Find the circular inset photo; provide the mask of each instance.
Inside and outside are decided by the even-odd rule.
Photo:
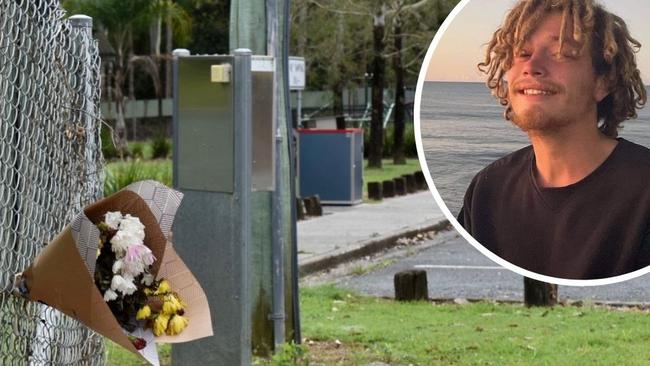
[[[650,119],[650,110],[645,107],[650,79],[650,30],[646,25],[650,9],[641,2],[630,0],[497,0],[489,1],[461,1],[440,29],[428,51],[419,79],[415,103],[416,129],[420,159],[424,171],[429,173],[428,182],[439,205],[455,227],[469,242],[494,261],[520,274],[543,281],[569,285],[595,285],[615,283],[650,272]]]

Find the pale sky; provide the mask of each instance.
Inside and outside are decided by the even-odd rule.
[[[477,71],[476,65],[483,60],[485,44],[489,41],[493,33],[503,20],[508,9],[512,7],[516,0],[470,0],[452,20],[445,32],[441,34],[440,40],[432,55],[427,71],[426,81],[485,81],[484,76]],[[650,17],[650,7],[648,2],[639,0],[600,0],[606,9],[623,18],[627,24],[632,36],[642,44],[641,50],[637,55],[637,63],[642,75],[645,84],[650,84],[650,28],[648,24]],[[464,0],[459,6],[465,5]]]

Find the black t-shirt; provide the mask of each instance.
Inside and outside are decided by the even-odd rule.
[[[475,239],[492,252],[511,263],[539,274],[569,279],[599,279],[624,274],[650,265],[650,150],[619,137],[619,142],[608,158],[594,171],[579,182],[561,188],[544,188],[537,185],[535,177],[535,155],[530,145],[491,164],[476,175],[468,188],[458,220]]]

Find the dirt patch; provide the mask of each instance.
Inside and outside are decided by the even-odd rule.
[[[367,365],[372,363],[373,359],[368,350],[359,344],[341,342],[337,340],[333,341],[329,340],[325,341],[319,341],[306,339],[302,344],[308,348],[307,356],[310,366],[322,366],[339,365],[343,366],[354,365]]]

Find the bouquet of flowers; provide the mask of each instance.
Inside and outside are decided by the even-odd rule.
[[[142,357],[154,365],[158,363],[155,344],[184,342],[212,335],[212,325],[206,296],[197,281],[175,251],[170,241],[173,219],[183,195],[153,180],[135,183],[109,197],[88,206],[40,253],[26,270],[15,276],[14,292],[30,300],[45,303],[82,322],[92,329]]]
[[[151,267],[155,260],[152,252],[144,243],[144,224],[136,217],[116,211],[106,213],[104,221],[96,225],[100,231],[100,238],[94,279],[96,284],[122,328],[130,332],[134,331],[139,327],[152,329],[155,336],[159,336],[165,333],[172,335],[179,334],[187,325],[189,320],[183,316],[186,305],[175,292],[171,291],[169,283],[163,279],[156,281],[151,273]],[[135,339],[134,344],[139,349],[146,345],[145,340]]]

